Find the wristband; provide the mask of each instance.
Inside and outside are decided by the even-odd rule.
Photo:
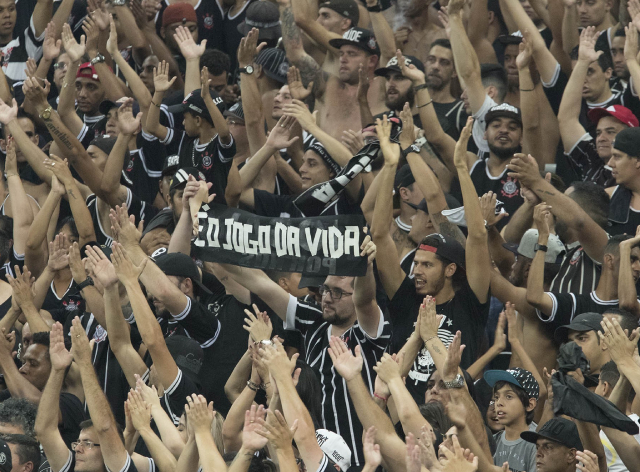
[[[429,105],[433,102],[433,99],[430,100],[430,101],[422,105],[417,105],[417,108],[420,108],[425,107]]]
[[[420,90],[428,88],[428,85],[425,83],[418,85],[413,87],[414,91],[416,91],[416,92]]]
[[[374,397],[380,399],[385,402],[389,401],[387,396],[386,398],[374,392]]]
[[[526,89],[521,89],[520,87],[519,91],[524,92],[528,92],[536,90],[534,89],[536,88]]]
[[[370,6],[366,5],[366,9],[370,12],[381,12],[383,11],[379,1],[374,6]]]
[[[254,382],[250,380],[248,380],[247,383],[247,387],[255,392],[260,388],[260,385],[259,385]]]

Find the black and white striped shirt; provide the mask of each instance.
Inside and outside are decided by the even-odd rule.
[[[25,72],[27,59],[31,57],[38,62],[42,56],[42,46],[45,34],[44,30],[39,37],[36,37],[35,28],[32,17],[29,26],[24,31],[20,33],[6,45],[0,48],[3,56],[2,65],[3,72],[11,82],[25,80],[26,76]]]
[[[549,291],[559,293],[587,294],[595,290],[600,276],[601,268],[601,264],[596,262],[587,255],[578,241],[567,246],[567,252],[564,257],[559,272],[553,280]]]
[[[363,429],[348,393],[346,382],[335,370],[330,357],[327,351],[331,334],[331,324],[325,321],[320,307],[299,300],[291,295],[284,325],[285,329],[300,331],[304,338],[306,362],[310,365],[319,378],[322,388],[322,423],[323,427],[342,436],[352,451],[352,466],[364,466],[364,456],[362,450]],[[360,327],[357,321],[341,337],[352,351],[359,345],[364,363],[362,373],[363,379],[372,395],[374,391],[375,372],[373,368],[386,350],[390,342],[391,326],[380,311],[380,320],[376,337],[371,337]]]

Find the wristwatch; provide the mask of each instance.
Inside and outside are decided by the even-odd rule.
[[[93,65],[94,65],[98,63],[104,63],[105,61],[105,56],[99,53],[89,62]]]
[[[451,381],[443,381],[445,389],[448,389],[461,388],[465,385],[465,381],[463,376],[461,374],[457,374],[457,376]]]
[[[126,4],[126,0],[111,0],[111,5],[114,6],[125,6]]]
[[[252,65],[247,65],[247,66],[243,68],[239,68],[239,72],[242,73],[246,73],[244,74],[251,75],[254,71],[254,69]]]
[[[411,153],[419,153],[420,151],[420,147],[416,144],[414,143],[405,149],[401,151],[401,157],[406,158],[407,155]]]
[[[80,292],[80,291],[88,286],[94,286],[94,282],[92,278],[89,276],[87,276],[87,278],[77,286],[77,291]]]
[[[541,245],[537,243],[534,246],[534,252],[540,251],[547,252],[548,248],[549,247],[545,245]]]
[[[268,340],[262,340],[258,343],[262,346],[273,346],[273,342],[272,341],[267,339]]]
[[[40,118],[44,120],[49,120],[51,115],[52,110],[52,106],[50,105],[40,114]]]

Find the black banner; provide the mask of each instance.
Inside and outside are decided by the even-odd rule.
[[[245,267],[292,272],[299,272],[311,276],[337,275],[342,276],[362,276],[366,274],[367,262],[366,257],[360,257],[360,247],[365,236],[362,229],[366,224],[363,215],[339,215],[308,218],[281,218],[261,217],[249,212],[216,204],[206,204],[201,207],[198,217],[199,232],[194,249],[196,257],[206,261],[228,263]]]

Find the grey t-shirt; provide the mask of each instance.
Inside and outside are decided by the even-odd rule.
[[[493,435],[496,442],[496,451],[494,455],[494,465],[501,467],[504,462],[508,462],[510,471],[515,472],[535,472],[536,468],[535,460],[536,452],[536,445],[519,438],[514,441],[509,441],[504,438],[504,432],[500,432]]]

